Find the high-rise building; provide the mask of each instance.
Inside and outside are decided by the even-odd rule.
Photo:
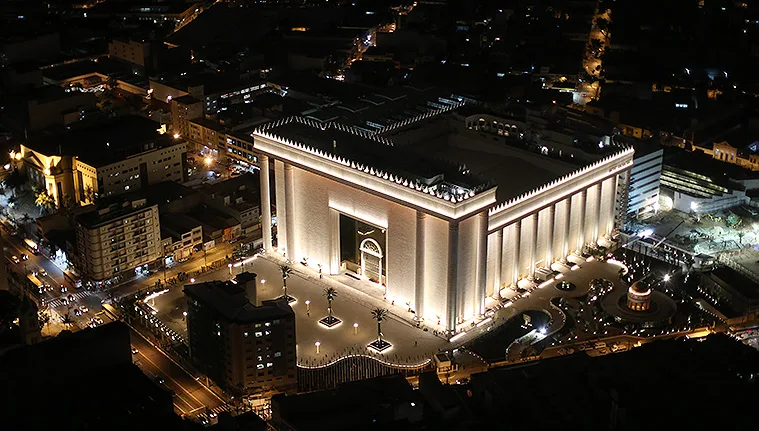
[[[295,387],[296,381],[296,349],[294,312],[284,299],[264,301],[259,304],[256,297],[256,275],[248,272],[240,274],[232,281],[217,281],[188,285],[184,289],[188,305],[187,325],[190,345],[190,354],[194,363],[219,385],[233,393],[244,394],[270,390],[287,390]]]
[[[145,199],[123,201],[77,216],[75,220],[76,242],[77,251],[74,255],[74,263],[84,277],[92,281],[101,282],[136,269],[146,269],[145,265],[163,256],[159,218],[158,205],[147,205]]]

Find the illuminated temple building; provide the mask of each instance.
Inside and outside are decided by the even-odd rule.
[[[509,125],[510,136],[485,136],[480,116],[444,113],[393,126],[390,130],[370,131],[337,123],[297,117],[271,122],[253,131],[254,149],[260,157],[264,246],[294,261],[318,265],[330,276],[349,272],[384,292],[385,297],[408,306],[427,322],[439,322],[452,332],[461,324],[485,313],[487,297],[499,297],[501,289],[512,285],[589,244],[604,243],[619,223],[634,150],[627,148],[610,148],[581,162],[517,148],[519,125]],[[277,241],[272,238],[270,188],[274,187]],[[456,161],[459,165],[441,161]]]

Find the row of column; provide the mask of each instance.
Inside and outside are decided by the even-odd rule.
[[[275,201],[278,223],[277,238],[278,250],[289,257],[295,245],[295,233],[294,218],[288,215],[288,211],[294,207],[293,179],[293,166],[278,160],[274,160],[275,177],[282,179],[275,182]],[[263,247],[268,250],[273,247],[272,230],[272,220],[270,194],[270,161],[268,156],[262,154],[259,158],[262,225],[263,235]]]
[[[563,234],[562,251],[562,262],[572,251],[581,252],[586,243],[588,226],[587,220],[594,221],[592,228],[592,240],[597,242],[602,234],[613,231],[614,223],[614,213],[616,209],[616,197],[617,180],[615,176],[555,203],[541,211],[533,213],[510,224],[513,228],[513,241],[509,244],[504,243],[504,227],[494,233],[496,243],[494,261],[493,296],[499,299],[501,286],[505,281],[515,287],[521,275],[519,269],[524,247],[527,246],[529,251],[529,261],[528,277],[532,278],[537,268],[539,243],[538,238],[539,225],[545,218],[546,234],[546,244],[544,266],[549,268],[556,259],[554,255],[554,244],[557,230],[556,219],[557,206],[562,206],[564,211],[563,225],[560,230]],[[511,280],[503,280],[503,251],[506,246],[513,250],[511,262],[512,269]],[[571,244],[570,222],[574,214],[572,204],[573,197],[577,200],[575,207],[578,223],[576,243]],[[588,197],[589,189],[594,195],[596,204],[593,213],[588,215]],[[523,222],[527,221],[531,232],[524,237],[529,238],[530,244],[523,244]],[[604,232],[600,232],[604,209],[608,214],[608,226],[603,226]],[[604,183],[610,194],[604,203]]]

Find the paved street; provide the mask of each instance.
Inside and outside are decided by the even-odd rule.
[[[20,275],[24,278],[33,271],[45,270],[46,276],[38,274],[37,278],[42,282],[48,284],[52,287],[52,291],[46,291],[41,297],[45,302],[54,324],[61,323],[67,314],[72,323],[64,325],[74,330],[88,327],[90,320],[102,311],[102,294],[81,289],[77,290],[71,283],[64,278],[63,271],[45,256],[41,254],[35,255],[26,247],[20,237],[7,235],[4,231],[1,242],[6,258],[10,264],[10,270]],[[24,253],[28,256],[28,261],[21,261],[17,264],[11,260],[12,255],[20,258]],[[81,310],[82,305],[86,307],[87,311],[78,316],[74,312],[75,308]],[[61,284],[66,288],[66,292],[61,292]],[[67,305],[62,304],[62,298],[66,299]],[[70,294],[75,301],[69,301]]]
[[[164,379],[163,385],[175,394],[174,403],[177,413],[191,415],[204,413],[207,408],[217,413],[225,407],[226,402],[207,389],[165,355],[157,349],[138,333],[132,330],[130,336],[132,345],[139,350],[133,357],[135,362],[147,376],[154,378],[159,377]]]

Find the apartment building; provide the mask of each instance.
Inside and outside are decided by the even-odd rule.
[[[96,283],[104,282],[131,271],[140,271],[147,269],[147,265],[163,255],[158,208],[157,205],[147,205],[146,199],[117,201],[93,211],[75,217],[76,251],[72,261],[86,279]]]
[[[285,390],[294,388],[296,381],[296,349],[294,312],[285,300],[258,301],[256,291],[256,275],[248,272],[239,274],[233,281],[216,281],[187,285],[184,289],[188,306],[187,323],[190,347],[190,355],[194,363],[222,388],[234,394],[246,394],[274,389]]]
[[[185,95],[180,97],[174,98],[170,101],[171,105],[172,128],[174,133],[187,138],[190,134],[189,124],[191,120],[202,118],[203,114],[203,102],[190,95]]]

